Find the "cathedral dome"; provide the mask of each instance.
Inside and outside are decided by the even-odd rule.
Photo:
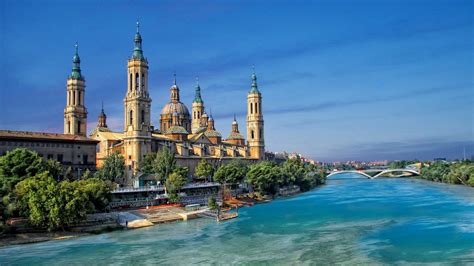
[[[185,104],[184,104],[180,102],[168,102],[163,108],[160,114],[163,115],[168,115],[172,116],[175,111],[178,115],[179,116],[190,116],[189,110],[188,109]]]

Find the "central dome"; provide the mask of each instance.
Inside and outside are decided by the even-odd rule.
[[[168,102],[163,108],[160,114],[163,115],[170,115],[170,116],[176,111],[179,116],[189,116],[190,114],[188,109],[185,104],[184,104],[180,102]]]

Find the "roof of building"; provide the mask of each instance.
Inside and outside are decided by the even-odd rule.
[[[184,104],[181,102],[168,102],[163,108],[161,112],[161,115],[169,115],[171,116],[175,111],[178,115],[179,116],[189,116],[190,114],[188,109],[185,104]]]
[[[83,142],[98,143],[99,141],[83,136],[69,134],[50,133],[42,132],[20,131],[6,130],[0,130],[0,139],[12,139],[35,140],[45,140],[52,141],[75,142]]]
[[[188,133],[186,129],[184,127],[176,125],[174,125],[169,128],[168,129],[165,134],[184,134],[188,135]]]
[[[230,140],[240,140],[245,139],[244,136],[239,133],[235,132],[231,132],[228,137],[227,139]]]
[[[109,130],[110,131],[104,131],[100,130],[100,131],[94,133],[100,133],[100,136],[105,139],[110,140],[122,140],[124,136],[124,134],[120,132],[113,132]]]
[[[204,132],[204,135],[207,137],[221,137],[221,134],[215,130],[208,130]]]

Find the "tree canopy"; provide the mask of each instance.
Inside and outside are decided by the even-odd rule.
[[[165,181],[174,170],[176,166],[176,162],[174,153],[170,151],[167,147],[165,147],[157,153],[155,161],[153,168],[157,178],[157,181],[161,181],[161,182]]]
[[[226,183],[239,183],[245,179],[248,169],[247,165],[237,160],[231,162],[230,163],[221,165],[214,174],[213,178],[215,182],[218,182],[223,184]]]
[[[214,169],[212,165],[204,159],[201,159],[201,160],[198,164],[195,169],[195,175],[197,179],[203,179],[205,180],[212,176],[214,172]]]
[[[181,189],[187,182],[187,178],[179,171],[175,171],[170,174],[166,180],[165,184],[167,191],[168,196],[171,202],[177,202],[179,199],[179,194],[178,194]]]
[[[102,167],[98,169],[94,176],[102,180],[107,180],[112,181],[118,183],[123,183],[123,179],[125,170],[125,162],[124,157],[118,153],[114,153],[108,156],[107,156]]]

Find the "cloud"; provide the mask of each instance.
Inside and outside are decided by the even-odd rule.
[[[461,22],[449,24],[435,25],[427,25],[408,23],[408,20],[399,20],[368,30],[365,32],[358,33],[337,39],[329,40],[318,38],[317,41],[300,41],[291,46],[272,49],[260,49],[247,54],[239,54],[235,52],[230,52],[212,57],[204,60],[187,62],[168,67],[166,71],[170,73],[177,69],[185,73],[201,73],[202,75],[217,74],[244,67],[249,67],[255,63],[269,62],[287,59],[310,54],[320,53],[330,49],[375,41],[395,41],[414,37],[429,34],[466,28],[471,28],[472,22]]]

